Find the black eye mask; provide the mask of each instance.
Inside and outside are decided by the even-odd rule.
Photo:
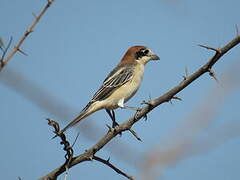
[[[136,56],[135,54],[136,59],[139,59],[144,56],[148,56],[147,55],[149,52],[149,50],[145,49],[140,49],[137,53],[136,51]]]

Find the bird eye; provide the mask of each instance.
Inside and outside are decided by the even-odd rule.
[[[144,50],[144,54],[147,55],[149,52],[149,50]]]

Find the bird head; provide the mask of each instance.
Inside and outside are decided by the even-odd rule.
[[[148,62],[152,60],[158,60],[160,59],[152,50],[147,47],[143,46],[134,46],[129,48],[123,57],[121,61],[121,63],[141,63],[145,65]]]

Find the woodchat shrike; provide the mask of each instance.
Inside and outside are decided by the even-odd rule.
[[[120,62],[109,74],[103,82],[102,86],[98,90],[90,101],[75,119],[71,122],[64,128],[60,131],[62,133],[79,122],[83,119],[95,112],[102,109],[105,109],[113,121],[113,126],[117,125],[115,120],[115,116],[114,109],[119,108],[130,108],[123,104],[128,101],[138,90],[143,78],[144,70],[145,65],[151,60],[158,60],[160,59],[157,55],[153,53],[153,51],[148,48],[144,46],[134,46],[129,48],[123,57]]]

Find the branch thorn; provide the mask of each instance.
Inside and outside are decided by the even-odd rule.
[[[181,98],[177,96],[173,96],[172,99],[175,99],[181,101],[183,100]]]
[[[27,36],[34,31],[32,29],[28,29],[25,33],[25,36]]]
[[[216,53],[221,54],[221,50],[218,48],[214,48],[212,47],[199,44],[197,45],[203,48],[204,48],[215,51]]]
[[[33,11],[32,14],[33,15],[36,20],[37,18],[37,16]]]
[[[136,132],[132,129],[130,128],[129,130],[136,139],[142,142],[141,138],[140,138]]]
[[[214,71],[211,69],[208,70],[210,76],[214,78],[216,82],[219,82]]]
[[[236,32],[238,38],[240,36],[238,26],[236,23],[235,28],[236,26]]]
[[[186,66],[185,68],[185,75],[182,76],[184,80],[187,80],[188,76],[188,70]]]
[[[22,54],[26,56],[28,56],[28,54],[24,52],[24,51],[19,48],[15,46],[15,47],[17,50],[18,51]]]

